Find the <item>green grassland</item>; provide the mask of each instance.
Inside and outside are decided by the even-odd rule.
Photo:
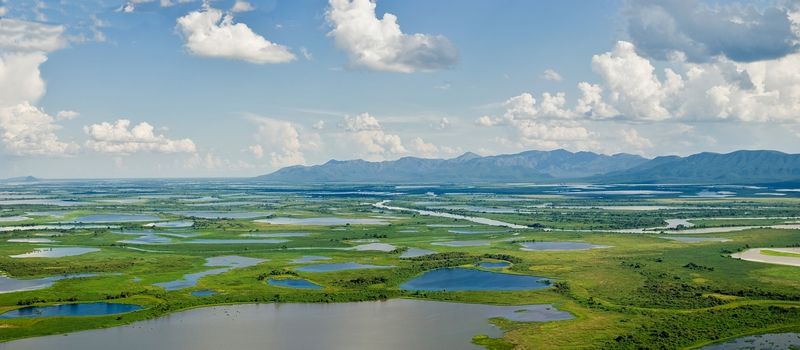
[[[155,228],[156,233],[189,233],[197,235],[185,238],[170,236],[171,244],[125,244],[118,241],[135,237],[116,233],[117,228],[17,231],[0,233],[0,271],[15,278],[32,278],[75,273],[97,273],[94,277],[62,280],[47,289],[0,294],[0,312],[31,305],[102,301],[141,304],[145,309],[116,316],[0,319],[0,341],[124,324],[190,308],[231,303],[274,302],[337,302],[412,298],[506,305],[548,303],[573,314],[575,319],[543,323],[526,323],[497,319],[491,320],[506,332],[501,340],[476,335],[474,342],[493,349],[622,348],[692,348],[739,336],[776,331],[800,331],[800,268],[750,262],[730,258],[731,253],[754,247],[787,247],[800,245],[800,231],[763,228],[700,236],[727,238],[728,242],[683,243],[660,238],[657,234],[609,233],[601,230],[656,227],[671,218],[742,217],[738,220],[693,220],[698,226],[779,224],[787,220],[745,219],[749,217],[800,217],[800,200],[787,198],[659,199],[597,199],[547,195],[519,197],[518,201],[497,202],[492,196],[455,194],[436,198],[436,203],[516,209],[515,213],[479,213],[462,210],[447,210],[456,214],[479,216],[529,226],[531,229],[498,230],[466,221],[377,209],[370,205],[385,198],[366,196],[311,196],[301,193],[268,194],[253,199],[205,189],[201,191],[176,190],[171,196],[216,196],[222,200],[199,208],[174,198],[160,198],[132,203],[96,202],[97,198],[114,199],[120,195],[96,197],[90,205],[65,208],[64,218],[38,217],[20,222],[3,222],[0,227],[71,221],[83,215],[110,213],[143,213],[159,215],[164,220],[187,219],[174,212],[196,210],[265,212],[274,217],[311,217],[384,218],[390,225],[301,226],[260,224],[251,219],[194,219],[194,227],[177,229]],[[474,267],[477,262],[497,259],[513,262],[503,272],[547,277],[556,281],[550,288],[535,291],[417,292],[401,290],[398,285],[424,272],[441,267],[459,266]],[[195,287],[169,292],[153,284],[178,279],[185,274],[208,270],[206,257],[233,255],[264,259],[264,263],[202,278]],[[290,261],[305,255],[320,255],[332,258],[323,263],[351,262],[395,266],[391,268],[318,273],[298,272]],[[192,239],[240,239],[244,233],[308,232],[307,236],[281,238],[289,241],[275,244],[191,244]],[[99,247],[100,251],[71,257],[17,259],[8,256],[47,246]],[[519,241],[577,241],[609,246],[605,248],[577,251],[522,251]],[[264,281],[268,278],[303,278],[324,287],[316,291],[271,286]],[[424,209],[427,195],[394,195],[392,205]],[[366,240],[392,244],[400,249],[393,252],[348,250]],[[597,207],[613,205],[662,205],[684,209],[635,210],[604,210]],[[39,210],[60,210],[51,206],[11,206],[2,216],[20,215]],[[451,240],[488,240],[489,246],[453,247],[431,244]],[[423,248],[439,253],[412,259],[399,258],[404,248]],[[459,234],[435,225],[471,225],[464,229],[495,231],[475,234]],[[10,243],[7,238],[49,238],[57,242],[52,244]],[[217,291],[212,297],[193,297],[190,292],[205,289]],[[113,224],[124,229],[141,229],[146,222]],[[243,197],[254,203],[229,206]],[[786,254],[767,250],[766,254]]]

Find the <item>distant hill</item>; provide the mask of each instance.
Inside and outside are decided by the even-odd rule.
[[[394,161],[372,162],[361,160],[338,161],[332,160],[322,165],[310,166],[294,166],[281,169],[271,174],[258,177],[257,180],[270,182],[293,183],[419,183],[511,182],[553,181],[559,179],[570,179],[590,177],[621,171],[645,164],[649,160],[639,156],[627,154],[603,155],[590,152],[571,152],[564,150],[553,151],[530,151],[514,154],[482,157],[469,152],[453,159],[427,159],[412,157],[405,157]]]
[[[788,154],[776,151],[765,151],[761,150],[747,151],[743,150],[725,154],[704,152],[686,157],[669,156],[665,157],[658,157],[650,161],[631,168],[592,178],[594,182],[648,183],[697,183],[740,184],[769,183],[800,180],[800,154]]]
[[[12,183],[33,182],[37,182],[41,181],[40,179],[33,176],[23,176],[21,177],[16,177],[4,179],[0,179],[0,182]]]

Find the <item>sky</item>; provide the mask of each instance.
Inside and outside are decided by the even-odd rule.
[[[647,157],[766,148],[800,154],[800,0],[750,1],[651,0],[631,1],[426,0],[0,0],[0,178],[30,175],[45,178],[237,177],[265,174],[286,166],[320,164],[332,159],[394,160],[402,157],[451,158],[468,151],[486,155],[557,149],[613,154],[623,152]]]

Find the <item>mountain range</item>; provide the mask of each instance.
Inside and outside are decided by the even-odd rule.
[[[255,180],[276,183],[470,183],[513,182],[574,182],[581,181],[597,183],[691,183],[746,184],[799,181],[800,177],[800,155],[767,150],[739,151],[724,154],[705,152],[684,157],[674,156],[664,156],[651,159],[625,153],[606,155],[589,152],[572,152],[560,149],[552,151],[529,151],[513,154],[489,156],[481,156],[469,152],[453,159],[431,159],[407,157],[392,161],[371,162],[363,160],[331,161],[320,165],[287,167],[266,175],[259,176]]]

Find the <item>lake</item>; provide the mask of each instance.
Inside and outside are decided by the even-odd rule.
[[[763,349],[792,349],[792,346],[796,347],[800,347],[800,334],[796,333],[772,333],[770,334],[765,334],[742,337],[726,342],[712,345],[701,348],[701,350],[740,350]]]
[[[75,247],[50,247],[46,248],[37,248],[30,252],[16,255],[10,255],[11,258],[54,258],[74,256],[100,251],[101,250],[97,248]]]
[[[435,245],[453,247],[465,247],[482,246],[486,246],[490,244],[490,241],[482,240],[464,240],[462,241],[454,241],[434,242],[430,244]]]
[[[78,332],[65,336],[59,335],[25,339],[0,344],[0,349],[29,350],[106,350],[113,344],[114,350],[166,349],[181,350],[210,349],[242,350],[263,349],[303,350],[312,349],[370,349],[396,350],[405,349],[431,350],[448,349],[484,349],[470,343],[473,335],[482,334],[497,337],[502,335],[501,330],[486,321],[494,317],[508,317],[531,322],[554,321],[572,319],[572,315],[547,305],[499,306],[399,299],[380,302],[335,303],[329,304],[256,304],[210,307],[183,311],[160,318],[118,327]]]
[[[157,216],[144,214],[96,214],[94,215],[88,215],[79,217],[73,220],[72,223],[117,223],[132,222],[155,221],[161,219]]]
[[[279,232],[275,233],[248,233],[239,235],[242,237],[262,238],[279,237],[303,237],[307,236],[311,234],[310,232]]]
[[[268,212],[237,212],[215,211],[184,211],[182,212],[172,212],[175,214],[184,216],[189,217],[193,217],[205,219],[252,219],[262,217],[266,217],[272,214]]]
[[[360,269],[370,269],[389,268],[393,268],[394,266],[375,265],[355,263],[356,262],[348,262],[346,263],[338,263],[324,264],[308,265],[297,268],[294,270],[301,272],[331,272],[347,270]]]
[[[458,268],[442,268],[429,271],[415,278],[400,285],[401,289],[410,290],[433,291],[493,291],[516,290],[533,290],[546,288],[550,286],[549,280],[542,277],[502,273],[457,267]]]
[[[45,278],[23,279],[18,279],[7,276],[0,276],[0,294],[6,293],[37,290],[47,288],[52,286],[54,282],[65,279],[92,277],[97,276],[96,274],[87,273],[85,274],[72,274],[44,277]]]
[[[177,290],[195,286],[202,277],[213,275],[221,274],[236,268],[241,268],[254,266],[267,260],[260,259],[237,256],[219,256],[217,257],[207,258],[204,266],[211,267],[222,267],[220,268],[212,269],[195,273],[185,274],[182,279],[165,282],[155,283],[154,285],[162,287],[169,291]]]
[[[289,240],[281,239],[196,239],[194,240],[188,241],[185,243],[196,244],[277,244],[282,243],[289,242]]]
[[[606,248],[609,246],[598,245],[582,242],[555,242],[537,241],[535,242],[523,242],[519,244],[523,247],[521,250],[530,251],[557,251],[580,250],[586,250],[600,248]]]
[[[333,217],[318,217],[314,218],[279,218],[255,220],[255,222],[262,223],[266,223],[276,225],[299,225],[320,226],[353,225],[387,225],[390,223],[384,220],[371,218],[355,218]]]
[[[175,220],[177,221],[158,222],[145,225],[143,225],[147,227],[170,228],[183,228],[192,227],[194,224],[194,222],[190,220]]]
[[[97,303],[64,304],[45,306],[29,306],[9,311],[0,315],[0,319],[27,318],[75,316],[93,316],[115,314],[123,313],[141,310],[142,306],[131,304],[123,304],[98,302]]]
[[[417,257],[434,254],[436,253],[436,251],[424,249],[416,248],[407,248],[400,256],[400,258],[412,258]]]
[[[269,279],[267,283],[274,286],[291,288],[300,289],[321,289],[322,287],[318,285],[304,279]]]

